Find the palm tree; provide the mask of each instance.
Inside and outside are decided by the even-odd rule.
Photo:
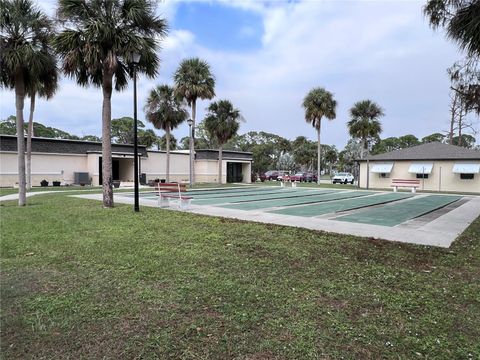
[[[21,206],[26,205],[25,145],[24,132],[24,120],[23,113],[25,96],[49,62],[50,58],[45,50],[49,48],[49,44],[53,31],[52,21],[29,0],[0,0],[0,82],[2,87],[14,89],[15,94],[17,140],[18,166],[19,196],[18,204]]]
[[[112,172],[111,139],[111,99],[113,86],[118,92],[128,86],[128,78],[133,74],[132,57],[134,53],[140,54],[140,60],[136,68],[137,72],[143,73],[150,77],[155,77],[159,63],[157,51],[158,40],[165,36],[167,27],[165,20],[155,16],[155,2],[151,0],[126,0],[98,1],[76,0],[60,0],[57,12],[59,19],[64,26],[64,30],[58,35],[55,42],[56,48],[63,62],[63,70],[65,74],[76,79],[77,83],[82,86],[90,84],[102,88],[103,94],[102,117],[102,167],[103,207],[113,207]]]
[[[364,152],[368,147],[368,143],[370,139],[378,138],[378,137],[382,130],[381,124],[378,119],[384,115],[383,109],[374,102],[370,100],[365,100],[356,102],[350,110],[351,119],[348,123],[349,132],[353,139],[360,139],[361,143],[361,151],[360,156],[362,160],[364,156]]]
[[[191,108],[191,117],[193,121],[192,126],[192,135],[190,139],[189,148],[190,152],[194,155],[194,150],[195,134],[194,134],[196,115],[196,102],[199,98],[203,100],[208,99],[212,99],[215,95],[214,89],[215,85],[215,80],[210,70],[210,67],[208,63],[198,58],[184,59],[180,64],[174,75],[175,88],[175,92],[177,96],[186,101]],[[192,172],[193,170],[191,182],[195,183],[194,168],[191,163]],[[193,155],[190,159],[193,161]]]
[[[229,100],[220,100],[219,101],[211,103],[207,109],[208,113],[204,121],[205,128],[211,137],[216,139],[219,145],[218,168],[218,183],[222,184],[222,171],[223,149],[223,145],[230,139],[237,134],[240,125],[239,122],[243,120],[239,110],[235,108]]]
[[[480,38],[479,40],[480,24],[479,16],[480,8],[478,1],[466,0],[428,0],[424,10],[425,15],[429,18],[430,24],[434,29],[441,26],[446,28],[447,36],[458,42],[461,48],[467,50],[470,55],[478,58],[480,55]]]
[[[166,134],[166,181],[170,182],[170,137],[171,131],[177,127],[188,118],[188,112],[183,107],[182,101],[177,97],[175,96],[174,89],[167,85],[160,85],[151,90],[145,106],[146,119],[153,124],[155,128],[164,130]]]
[[[30,108],[29,121],[27,131],[27,143],[26,147],[27,151],[26,160],[26,186],[28,190],[31,189],[32,184],[31,179],[31,161],[33,126],[33,116],[35,109],[35,105],[36,95],[42,98],[49,99],[53,96],[57,89],[58,83],[58,71],[56,58],[52,48],[48,47],[45,51],[45,55],[48,60],[48,64],[43,68],[36,81],[31,83],[28,91],[28,95],[30,98]]]
[[[305,118],[307,122],[313,124],[311,125],[317,129],[317,138],[318,142],[317,147],[317,183],[320,184],[321,170],[321,144],[320,140],[321,128],[321,121],[323,117],[332,120],[336,117],[336,110],[337,102],[333,99],[333,94],[323,88],[318,87],[311,90],[304,99],[303,103],[303,107],[305,111]]]

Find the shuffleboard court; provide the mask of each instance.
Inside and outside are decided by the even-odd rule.
[[[393,226],[398,225],[406,221],[423,215],[443,207],[455,201],[459,200],[462,196],[440,195],[431,195],[427,196],[422,196],[396,204],[392,204],[379,208],[371,209],[339,217],[334,220],[386,226]]]
[[[194,197],[192,203],[196,205],[211,205],[229,203],[233,203],[251,201],[267,200],[276,199],[293,198],[303,196],[315,196],[319,192],[314,190],[292,189],[286,189],[283,191],[274,193],[266,194],[260,193],[256,195],[246,196],[241,195],[234,197],[219,197],[207,199],[203,199]]]
[[[373,196],[360,197],[338,201],[334,201],[318,204],[314,204],[296,207],[292,207],[271,211],[269,212],[280,214],[297,216],[310,217],[339,212],[357,209],[370,206],[383,204],[408,198],[414,195],[406,193],[388,193],[390,194],[371,195]]]
[[[327,190],[323,191],[320,191],[313,195],[307,196],[299,196],[294,198],[280,199],[268,199],[264,201],[260,201],[241,203],[220,206],[225,208],[241,210],[252,210],[269,208],[274,207],[278,207],[298,205],[332,201],[365,196],[374,194],[374,192],[364,191],[338,191]]]

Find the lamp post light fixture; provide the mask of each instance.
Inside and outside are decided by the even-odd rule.
[[[189,182],[190,188],[193,184],[193,180],[192,178],[193,170],[193,166],[194,162],[193,161],[192,146],[190,146],[189,157]],[[192,129],[193,121],[191,118],[187,120],[187,122],[189,126],[189,138],[190,144],[191,144],[193,140],[192,137]]]
[[[130,59],[133,69],[133,79],[134,115],[134,211],[139,212],[139,170],[138,147],[138,136],[137,103],[137,67],[139,63],[140,59],[140,54],[133,52],[130,55]]]

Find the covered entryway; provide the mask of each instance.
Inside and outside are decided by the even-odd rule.
[[[134,176],[134,169],[133,158],[128,158],[124,157],[120,158],[112,157],[112,180],[116,181],[127,182],[133,182]],[[102,185],[102,157],[99,157],[98,166],[99,166],[98,170],[99,174],[99,184]]]
[[[234,162],[227,162],[227,183],[243,182],[242,166],[242,163]]]

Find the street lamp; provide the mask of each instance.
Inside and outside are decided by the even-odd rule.
[[[192,137],[192,129],[193,121],[192,119],[188,119],[187,122],[189,126],[189,137],[190,147],[189,156],[189,182],[190,188],[193,184],[193,180],[192,178],[193,170],[193,160],[192,147],[191,145],[193,140]]]
[[[137,76],[136,72],[140,59],[140,54],[133,52],[130,55],[130,59],[133,69],[134,107],[134,211],[139,213],[139,177],[138,170],[139,172],[138,155],[138,149],[137,122],[137,86],[136,81]]]

